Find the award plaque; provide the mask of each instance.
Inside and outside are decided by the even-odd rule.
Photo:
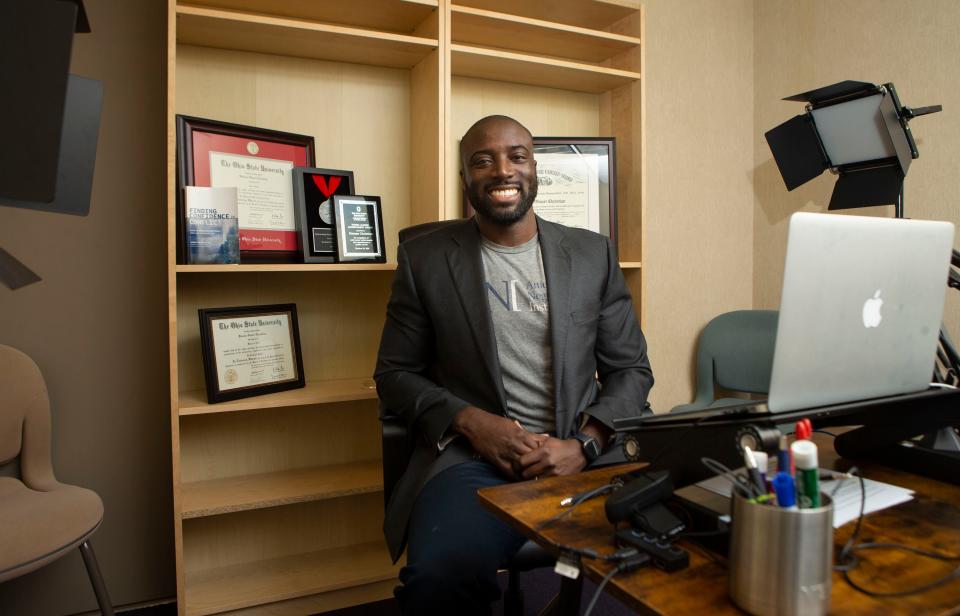
[[[376,196],[356,196],[334,195],[333,199],[337,246],[337,262],[355,262],[386,263],[383,229],[382,214],[380,198]]]
[[[333,195],[354,195],[354,180],[352,171],[298,167],[293,170],[294,178],[294,198],[304,263],[335,263],[337,254],[333,200]]]
[[[294,167],[312,167],[314,163],[314,138],[309,136],[178,115],[177,124],[178,195],[180,262],[185,262],[185,217],[182,193],[186,186],[215,187],[236,187],[238,192],[239,245],[241,262],[299,262],[298,237],[293,192],[292,171]]]
[[[546,220],[572,227],[589,229],[609,237],[616,248],[617,241],[615,138],[533,137],[534,155],[537,165],[538,193],[533,208],[537,215]],[[464,215],[468,217],[474,214],[472,206],[464,198]]]
[[[220,402],[305,387],[296,305],[292,304],[271,305],[208,309],[199,309],[200,333],[208,402],[212,404]]]

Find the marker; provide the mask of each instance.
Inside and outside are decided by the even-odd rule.
[[[801,508],[808,507],[816,508],[821,506],[820,501],[818,460],[818,452],[816,444],[808,440],[802,440],[792,443],[791,448],[797,470],[796,481],[800,504]]]
[[[785,471],[779,471],[772,481],[777,501],[777,505],[781,508],[794,510],[797,509],[796,502],[796,491],[793,477]]]
[[[787,473],[791,473],[790,455],[789,450],[788,439],[786,435],[782,435],[779,440],[778,457],[777,459],[778,463],[777,470]]]
[[[795,426],[795,434],[796,440],[808,440],[812,435],[812,424],[808,418],[804,418],[797,422]]]
[[[748,502],[755,504],[765,504],[774,500],[775,496],[772,494],[767,493],[750,499]]]
[[[749,479],[754,488],[755,496],[759,496],[766,493],[766,486],[761,477],[757,462],[750,448],[745,446],[744,448],[744,459],[745,465]]]

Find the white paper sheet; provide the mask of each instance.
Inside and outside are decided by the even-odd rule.
[[[834,480],[823,480],[820,484],[821,492],[831,495],[834,501],[833,526],[837,528],[856,519],[859,515],[861,498],[860,482],[856,477],[848,479]],[[914,492],[908,489],[868,479],[865,479],[866,498],[865,515],[912,500]],[[724,476],[716,476],[697,483],[699,487],[713,492],[722,496],[729,497],[731,493],[731,484]],[[834,495],[838,482],[841,484]],[[743,472],[742,468],[735,471],[739,473]],[[830,471],[820,471],[825,474]]]

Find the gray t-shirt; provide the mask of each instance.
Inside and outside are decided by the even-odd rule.
[[[499,246],[483,238],[481,250],[485,276],[485,288],[493,322],[509,417],[518,420],[525,429],[539,433],[554,433],[556,429],[551,337],[549,327],[549,306],[539,238],[537,235],[523,245],[512,247]]]

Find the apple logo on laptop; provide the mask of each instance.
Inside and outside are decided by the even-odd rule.
[[[863,304],[862,315],[863,324],[865,328],[874,328],[879,326],[882,319],[881,310],[883,301],[880,297],[881,290],[877,289],[872,298],[867,299]]]

